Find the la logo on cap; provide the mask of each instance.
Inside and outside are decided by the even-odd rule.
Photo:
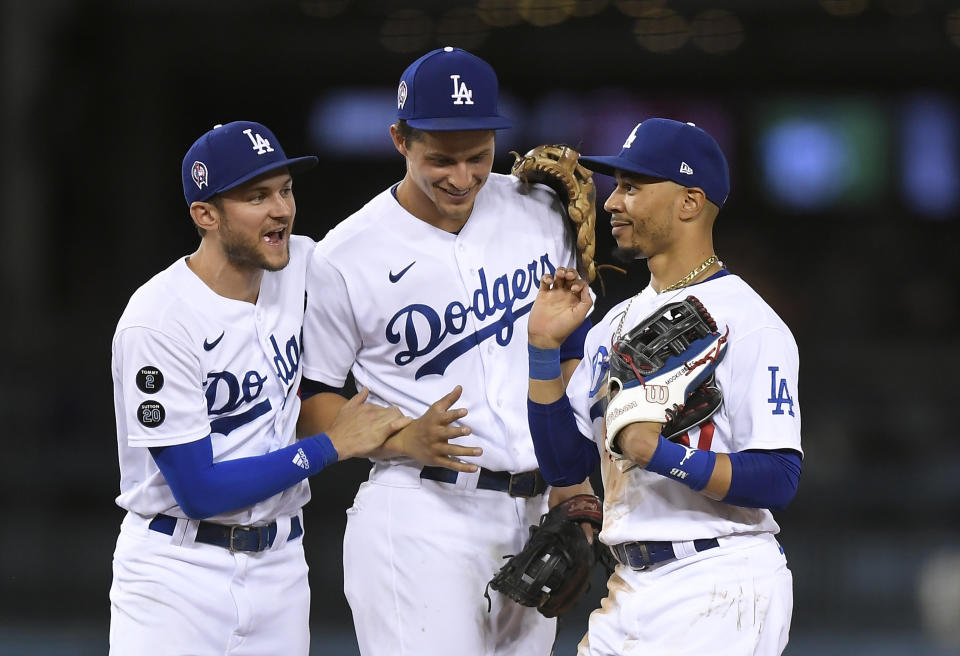
[[[465,82],[460,82],[460,74],[452,74],[450,77],[453,83],[453,93],[450,98],[454,99],[453,105],[473,105],[472,95],[473,91],[467,87]]]
[[[269,141],[261,136],[259,133],[253,134],[251,129],[245,129],[242,133],[248,136],[252,144],[253,150],[257,151],[257,155],[262,155],[268,152],[274,152]]]
[[[399,85],[398,92],[398,109],[403,109],[408,95],[408,90],[406,82],[402,80]]]

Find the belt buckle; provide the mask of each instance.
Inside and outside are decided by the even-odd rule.
[[[653,564],[650,555],[648,548],[646,543],[642,542],[637,544],[644,564],[641,569],[646,569]]]
[[[252,551],[259,552],[263,550],[264,531],[259,527],[248,527],[236,525],[231,525],[230,528],[228,549],[231,553],[235,553],[238,551]],[[252,529],[257,531],[258,539],[258,544],[256,550],[244,549],[239,549],[235,547],[235,537],[238,529],[247,532]]]
[[[237,551],[234,545],[234,541],[235,537],[236,529],[239,528],[237,525],[231,525],[230,527],[228,548],[231,553],[236,553]]]
[[[511,474],[509,479],[507,492],[509,496],[516,498],[531,498],[537,495],[533,494],[535,491],[535,480],[531,493],[522,493],[514,491],[514,480],[523,474]]]
[[[617,559],[622,565],[629,567],[635,571],[643,571],[649,569],[649,559],[646,545],[642,543],[622,543],[614,546],[614,552]],[[643,562],[639,565],[634,565],[627,547],[631,544],[636,544],[640,550],[640,555]]]

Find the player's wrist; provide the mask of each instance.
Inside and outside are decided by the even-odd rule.
[[[382,445],[371,455],[375,455],[379,458],[393,458],[411,455],[406,447],[406,434],[403,428],[386,439]]]
[[[649,463],[655,452],[659,442],[661,424],[653,422],[636,422],[626,425],[615,437],[613,443],[620,451],[624,458],[645,467]]]
[[[331,445],[337,456],[338,461],[346,460],[350,458],[354,455],[349,448],[349,441],[345,440],[338,435],[335,428],[332,428],[323,433],[313,436],[317,439],[321,439],[324,435]]]
[[[528,345],[541,349],[559,349],[563,341],[551,336],[536,334],[528,334]]]
[[[548,348],[538,347],[532,343],[528,343],[529,377],[534,380],[548,381],[560,378],[562,374],[559,343],[557,346]]]
[[[708,450],[702,450],[684,446],[667,440],[661,436],[653,455],[645,466],[646,469],[677,481],[698,492],[703,490],[709,482],[714,470],[718,454]]]

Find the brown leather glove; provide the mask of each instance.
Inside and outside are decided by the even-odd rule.
[[[515,158],[511,173],[526,184],[541,183],[552,188],[559,196],[564,205],[568,223],[575,233],[580,273],[591,283],[596,277],[595,248],[596,193],[591,171],[578,164],[579,153],[568,146],[561,144],[537,146],[523,156],[511,151]]]

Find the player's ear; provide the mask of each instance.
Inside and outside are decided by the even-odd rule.
[[[683,188],[681,201],[680,216],[681,219],[689,219],[699,215],[706,204],[706,198],[702,189],[698,187]]]
[[[401,155],[407,158],[408,154],[406,146],[406,141],[399,131],[397,124],[392,124],[390,127],[390,134],[395,147]]]
[[[220,220],[220,215],[218,209],[213,203],[199,201],[191,204],[189,211],[196,227],[204,231],[207,231],[218,228]]]

